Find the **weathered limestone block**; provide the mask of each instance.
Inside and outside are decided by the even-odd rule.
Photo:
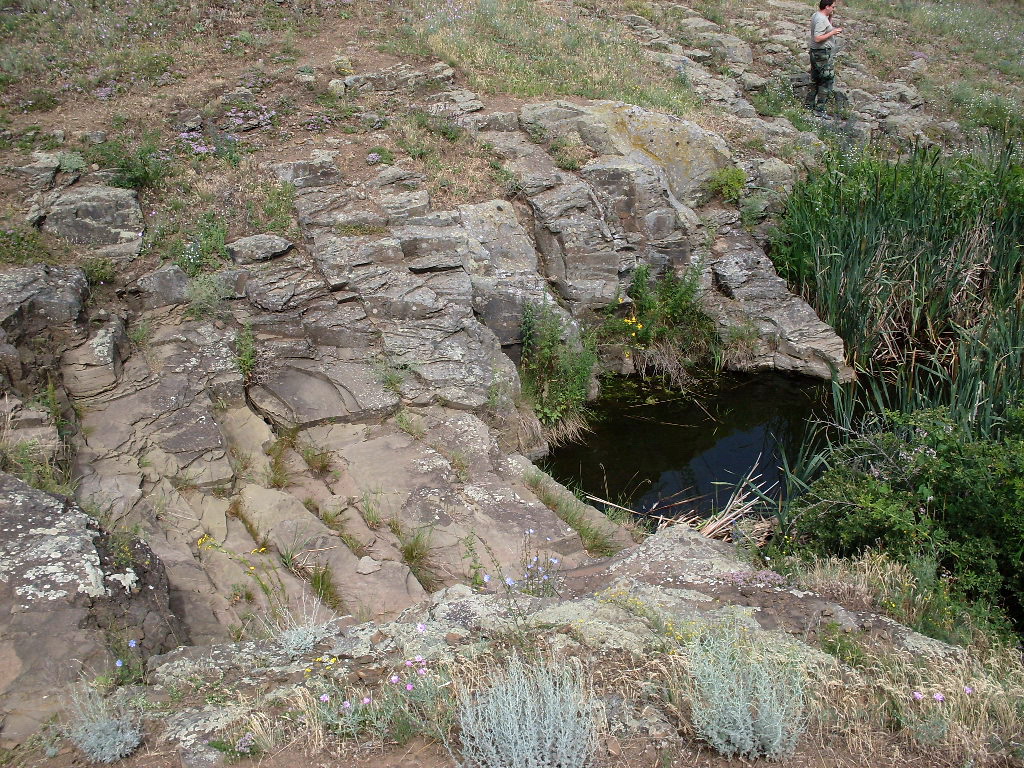
[[[419,190],[402,192],[382,195],[378,198],[378,202],[387,214],[390,225],[405,223],[409,218],[427,213],[430,209],[430,196],[426,190]]]
[[[314,240],[313,258],[317,268],[332,292],[347,287],[357,268],[372,265],[397,265],[402,263],[404,256],[398,240],[391,237],[342,237],[329,234],[319,236]]]
[[[431,113],[455,117],[479,111],[485,106],[476,93],[465,89],[454,89],[430,96],[427,100],[428,106],[427,108]]]
[[[460,222],[467,233],[482,245],[483,251],[473,255],[483,257],[472,259],[471,271],[487,273],[510,273],[536,270],[537,262],[536,253],[528,234],[519,221],[512,205],[506,201],[497,200],[471,205],[459,206]]]

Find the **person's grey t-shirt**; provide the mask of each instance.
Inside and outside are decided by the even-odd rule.
[[[820,35],[831,31],[833,27],[828,16],[820,11],[815,11],[811,20],[811,31],[809,39],[809,48],[814,49],[831,49],[834,45],[834,37],[820,43],[813,42],[815,38]]]

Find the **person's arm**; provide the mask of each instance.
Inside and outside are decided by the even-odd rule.
[[[837,27],[829,31],[814,37],[814,43],[820,43],[824,42],[828,40],[832,37],[842,32],[843,28]]]

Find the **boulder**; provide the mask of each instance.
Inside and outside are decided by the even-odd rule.
[[[156,270],[139,278],[136,282],[136,288],[142,297],[142,301],[144,309],[153,309],[161,307],[182,304],[188,302],[188,292],[189,278],[181,268],[175,265],[169,265]]]
[[[89,397],[108,390],[117,384],[121,374],[122,364],[129,354],[129,342],[122,318],[113,316],[94,330],[88,341],[65,352],[62,357],[62,375],[65,388],[73,397]]]
[[[572,130],[599,155],[618,155],[661,168],[669,190],[680,203],[691,206],[704,195],[703,187],[714,172],[730,163],[731,155],[725,141],[719,136],[691,122],[672,116],[617,102],[600,102],[584,107],[566,102],[544,102],[523,107],[519,119],[526,129],[535,126],[550,136],[563,136]]]
[[[42,227],[46,232],[78,244],[113,245],[140,239],[143,234],[144,224],[136,193],[132,190],[96,185],[81,185],[58,191],[51,195],[44,206]]]
[[[163,565],[144,542],[124,535],[107,533],[73,501],[36,490],[10,475],[0,473],[0,660],[0,744],[7,746],[24,741],[67,702],[62,689],[84,677],[113,673],[115,657],[109,640],[117,641],[119,652],[133,655],[122,661],[141,664],[150,654],[163,653],[189,639],[169,607],[168,584]]]
[[[271,166],[280,182],[291,184],[298,190],[303,190],[334,185],[341,181],[341,174],[334,162],[335,152],[320,150],[315,150],[309,160],[280,163]]]
[[[15,343],[46,328],[69,323],[77,319],[81,314],[88,289],[88,284],[83,271],[74,267],[54,267],[42,265],[10,268],[0,272],[0,326]]]
[[[60,167],[60,158],[55,154],[35,151],[32,153],[33,163],[23,166],[18,166],[11,169],[17,175],[24,178],[26,185],[33,190],[45,190],[51,187],[57,172]]]
[[[345,90],[364,91],[393,91],[400,90],[409,91],[424,87],[450,85],[454,77],[454,69],[443,63],[434,64],[423,70],[418,70],[405,63],[374,72],[349,76],[344,79]]]
[[[843,342],[833,329],[819,319],[812,308],[802,299],[790,292],[784,280],[777,275],[771,261],[746,232],[734,232],[717,238],[705,266],[703,304],[706,311],[717,320],[726,343],[725,368],[737,370],[774,370],[794,373],[829,380],[834,374],[841,383],[855,379],[855,372],[846,362]]]
[[[753,52],[749,44],[735,36],[718,32],[706,32],[698,36],[697,40],[701,46],[711,49],[723,62],[734,70],[741,71],[753,63]]]
[[[258,234],[238,239],[226,245],[228,253],[237,264],[250,264],[269,260],[287,253],[294,245],[291,241],[279,236],[271,234]]]

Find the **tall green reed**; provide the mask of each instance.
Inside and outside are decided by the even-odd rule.
[[[781,273],[811,302],[822,318],[836,328],[867,382],[855,393],[861,412],[947,406],[956,420],[986,433],[997,428],[1006,406],[1024,394],[1020,373],[1024,354],[1024,170],[1019,146],[992,141],[972,153],[946,157],[937,150],[917,147],[904,159],[890,163],[876,149],[834,155],[825,170],[794,189],[772,253]]]

